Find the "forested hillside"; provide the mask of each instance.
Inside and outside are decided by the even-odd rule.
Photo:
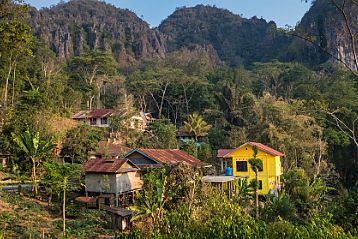
[[[166,43],[167,51],[171,52],[194,44],[205,45],[212,45],[222,61],[231,66],[238,66],[244,64],[246,65],[261,61],[269,61],[273,59],[277,59],[282,56],[290,40],[287,36],[277,31],[275,22],[267,22],[254,16],[250,19],[246,19],[234,14],[227,10],[209,6],[199,5],[191,8],[182,8],[177,10],[160,24],[158,29],[168,37]]]
[[[62,183],[50,184],[51,180],[59,180],[70,171],[77,172],[76,165],[87,161],[90,151],[97,150],[99,141],[114,137],[127,148],[180,148],[211,165],[218,166],[217,149],[237,147],[248,141],[260,142],[284,153],[282,182],[284,187],[279,196],[260,202],[259,216],[255,213],[251,189],[241,185],[239,195],[232,200],[224,199],[207,189],[199,192],[200,183],[196,171],[159,171],[145,179],[149,184],[147,196],[157,197],[151,201],[150,209],[141,208],[154,227],[132,233],[155,238],[203,238],[203,234],[219,238],[247,238],[253,235],[257,238],[351,238],[358,237],[358,159],[358,75],[355,55],[357,40],[357,2],[353,0],[313,1],[311,9],[295,29],[277,29],[275,23],[256,18],[245,19],[226,10],[204,5],[178,9],[154,29],[132,12],[96,0],[74,0],[45,9],[37,10],[13,0],[4,0],[0,5],[0,156],[8,159],[8,168],[0,171],[19,182],[26,180],[35,184],[39,181],[46,189],[46,197],[53,197],[58,210],[61,201]],[[74,113],[82,110],[112,108],[116,114],[107,130],[74,123],[70,118]],[[129,118],[140,111],[149,112],[157,119],[143,132],[129,129]],[[0,215],[0,221],[5,225],[11,224],[13,214]],[[67,157],[72,162],[63,169],[55,163]],[[177,131],[184,131],[193,137],[183,140],[176,137]],[[167,196],[159,197],[168,178]],[[20,236],[26,228],[22,228],[10,235]],[[92,236],[79,230],[77,237]],[[12,228],[0,228],[0,239],[3,231],[8,233]],[[60,155],[53,155],[53,149],[62,150]],[[79,229],[73,220],[73,230]],[[5,203],[12,202],[10,196]]]
[[[77,56],[90,50],[98,50],[110,52],[117,61],[122,67],[134,64],[139,60],[147,58],[158,57],[164,57],[165,52],[164,43],[164,37],[156,30],[150,29],[149,25],[138,17],[131,11],[117,8],[111,5],[95,1],[75,0],[68,3],[60,4],[49,9],[43,9],[39,11],[32,9],[30,15],[30,21],[34,34],[44,41],[45,46],[55,52],[58,57],[69,60],[74,56]]]

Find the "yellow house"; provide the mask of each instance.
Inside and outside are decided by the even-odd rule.
[[[273,190],[277,190],[280,185],[280,178],[282,174],[281,157],[285,156],[284,154],[269,147],[260,143],[254,142],[248,142],[241,146],[226,153],[222,158],[232,161],[233,176],[244,177],[248,178],[249,183],[253,179],[255,179],[255,172],[252,170],[248,160],[253,157],[254,152],[252,148],[256,145],[258,152],[256,157],[262,160],[263,164],[263,169],[258,172],[259,188],[259,194],[267,194]]]

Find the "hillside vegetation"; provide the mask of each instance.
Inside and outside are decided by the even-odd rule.
[[[142,211],[147,213],[141,220],[152,227],[139,227],[122,237],[185,238],[200,238],[207,236],[222,238],[278,238],[290,235],[286,238],[353,238],[358,236],[357,203],[358,157],[358,75],[355,58],[357,2],[353,0],[341,1],[313,1],[311,9],[296,28],[289,30],[277,29],[275,23],[256,18],[245,19],[226,10],[204,5],[178,9],[157,28],[153,29],[131,11],[120,9],[106,3],[92,0],[76,0],[39,10],[21,4],[16,0],[8,0],[0,2],[0,155],[8,158],[8,167],[0,170],[17,181],[32,182],[34,200],[30,203],[24,198],[1,192],[1,222],[0,233],[17,236],[22,233],[41,234],[42,228],[58,232],[61,213],[51,214],[52,210],[59,211],[64,192],[69,191],[69,219],[71,219],[71,202],[79,192],[81,183],[79,165],[87,160],[91,151],[96,151],[99,142],[115,131],[126,148],[179,148],[212,165],[217,166],[216,151],[222,148],[234,148],[248,141],[260,142],[284,153],[283,166],[283,189],[279,196],[260,203],[259,214],[256,218],[252,193],[253,184],[248,188],[241,185],[241,193],[230,201],[200,184],[198,176],[201,172],[161,169],[150,174],[144,179],[151,187],[146,188],[150,202],[142,203]],[[70,118],[76,111],[91,109],[114,108],[115,115],[108,129],[100,129],[86,125],[72,123]],[[107,232],[100,213],[94,215],[90,225],[97,225],[95,232],[86,227],[84,231],[72,229],[83,227],[86,222],[86,211],[68,225],[76,236],[83,237]],[[140,111],[150,112],[157,120],[149,125],[144,132],[130,130],[129,119]],[[14,220],[28,212],[33,220],[22,225]],[[175,133],[179,130],[191,135],[191,139],[178,140]],[[45,188],[41,199],[35,190],[38,183]],[[23,208],[15,205],[24,200],[32,205]],[[61,155],[54,155],[57,146],[62,148]],[[51,202],[53,197],[53,205],[45,208],[43,201]],[[163,179],[173,180],[166,189]],[[64,157],[71,163],[62,163]],[[10,229],[11,224],[17,225],[14,230]]]

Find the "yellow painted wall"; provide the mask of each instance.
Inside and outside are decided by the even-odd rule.
[[[258,171],[258,180],[262,180],[262,188],[258,193],[265,194],[269,193],[270,189],[275,189],[280,183],[280,175],[282,174],[280,157],[269,154],[259,149],[258,150],[257,158],[261,159],[263,163],[263,171]],[[253,179],[255,179],[255,172],[251,168],[250,164],[248,162],[249,159],[253,157],[253,149],[251,145],[247,144],[235,150],[229,154],[224,157],[232,157],[233,172],[233,176],[247,177],[249,178],[249,182]],[[247,161],[248,172],[236,172],[236,161]]]

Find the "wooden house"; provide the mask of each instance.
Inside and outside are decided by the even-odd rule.
[[[261,159],[263,163],[263,168],[258,172],[259,188],[259,192],[262,194],[275,193],[280,187],[281,176],[282,174],[281,157],[285,156],[284,154],[278,151],[260,143],[254,142],[248,142],[235,149],[227,150],[223,153],[225,151],[221,151],[219,156],[223,159],[222,165],[229,162],[232,166],[233,172],[233,176],[243,177],[248,178],[248,182],[255,178],[255,172],[252,170],[248,160],[253,157],[254,152],[252,147],[256,147],[258,149],[257,158]]]
[[[86,110],[80,111],[76,113],[71,117],[72,119],[89,125],[106,128],[110,127],[110,123],[111,117],[116,114],[113,109],[96,109],[94,110]],[[130,129],[140,131],[144,131],[148,124],[155,120],[150,113],[146,113],[141,111],[134,113],[129,119],[128,125]]]
[[[82,165],[82,169],[85,173],[86,195],[90,194],[98,196],[98,201],[100,205],[104,204],[108,206],[119,206],[120,202],[124,202],[128,197],[129,194],[133,200],[134,196],[134,193],[142,188],[142,182],[140,173],[140,169],[129,160],[128,159],[106,158],[91,158],[89,161]]]
[[[195,140],[195,137],[194,133],[190,133],[185,130],[183,126],[179,128],[176,133],[176,138],[179,140]],[[197,136],[197,143],[199,143],[199,144],[204,142],[208,135],[208,133],[202,133],[198,135]]]
[[[73,119],[79,122],[82,122],[89,125],[100,127],[105,127],[103,128],[109,127],[109,117],[111,117],[114,113],[112,109],[96,109],[94,110],[90,110],[80,111],[73,115],[72,118]]]
[[[134,149],[125,155],[124,157],[130,160],[134,164],[138,167],[142,169],[151,168],[158,168],[168,164],[172,165],[176,165],[181,163],[196,167],[201,167],[205,165],[203,162],[193,156],[192,156],[185,152],[178,149]]]
[[[131,228],[131,219],[134,214],[134,211],[123,208],[109,208],[107,211],[107,216],[109,216],[110,217],[106,220],[110,222],[110,227],[115,230],[119,230],[122,231],[127,230]]]
[[[106,140],[101,140],[98,144],[98,148],[90,153],[91,157],[104,158],[120,158],[131,150],[130,148],[129,148],[123,143],[115,138],[109,138]]]

